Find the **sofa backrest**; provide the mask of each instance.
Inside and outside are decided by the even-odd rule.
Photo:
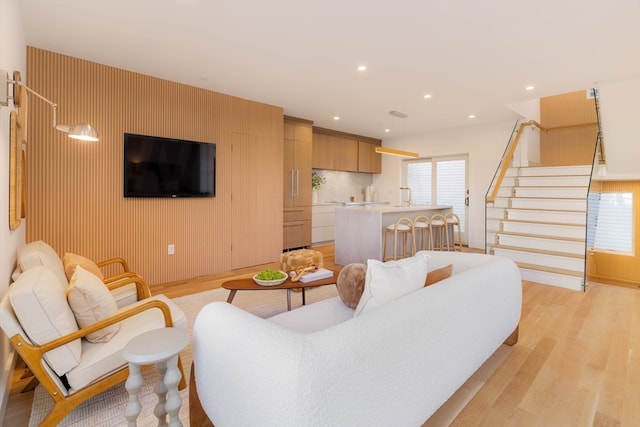
[[[453,264],[453,275],[455,275],[490,261],[494,257],[479,253],[443,251],[423,251],[429,254],[428,270],[431,271]]]

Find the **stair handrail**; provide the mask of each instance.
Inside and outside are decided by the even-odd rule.
[[[594,102],[596,114],[597,132],[597,151],[599,165],[606,165],[605,150],[602,129],[601,119],[600,114],[599,91],[594,88]]]
[[[542,131],[547,131],[549,129],[543,128],[541,124],[534,120],[529,120],[529,121],[521,123],[515,136],[512,143],[508,147],[502,159],[500,167],[497,176],[494,180],[494,185],[491,194],[486,197],[486,202],[494,202],[497,197],[498,192],[502,184],[502,182],[510,165],[518,145],[521,136],[525,128],[529,126],[533,126],[536,127]]]
[[[597,185],[594,181],[594,173],[600,175],[601,171],[600,168],[606,166],[605,150],[600,113],[599,98],[598,90],[594,88],[594,101],[596,113],[596,122],[597,126],[596,143],[594,148],[594,152],[592,160],[592,166],[587,193],[587,203],[585,213],[585,256],[583,282],[583,290],[586,291],[588,287],[589,268],[589,264],[587,260],[589,256],[588,253],[593,242],[590,238],[591,232],[589,227],[597,227],[597,221],[590,220],[592,206],[590,202],[590,194],[595,191],[597,192]],[[592,235],[595,237],[595,228]]]

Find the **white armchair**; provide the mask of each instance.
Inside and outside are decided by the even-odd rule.
[[[144,281],[133,274],[127,274],[102,282],[99,278],[83,269],[78,271],[70,286],[62,271],[49,268],[43,261],[53,261],[49,256],[26,258],[34,262],[24,268],[0,302],[0,326],[10,340],[12,346],[53,399],[55,406],[40,425],[55,426],[81,402],[126,379],[128,375],[128,365],[122,356],[123,347],[134,337],[148,331],[165,327],[187,328],[186,316],[179,307],[164,295],[149,297],[150,293]],[[107,315],[97,315],[93,323],[90,316],[97,310],[92,303],[88,303],[89,323],[86,316],[81,318],[77,305],[79,300],[72,300],[70,295],[74,286],[89,294],[92,289],[97,289],[104,300],[105,294],[111,307]],[[128,285],[132,290],[128,298],[142,296],[141,300],[118,308],[114,301],[119,289]],[[115,326],[115,331],[106,336],[102,332]],[[179,387],[183,389],[187,385],[183,377]],[[80,279],[91,285],[79,284]]]

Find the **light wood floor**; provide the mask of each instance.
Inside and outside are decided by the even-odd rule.
[[[424,427],[443,426],[640,426],[640,293],[636,290],[621,287],[592,284],[585,293],[528,282],[523,282],[523,305],[519,341],[514,347],[502,346],[489,359],[424,425]],[[153,293],[163,293],[173,298],[220,286],[222,282],[232,277],[248,276],[267,266],[260,266],[216,275],[153,287]],[[20,394],[21,386],[29,381],[17,379],[22,371],[18,366],[3,423],[8,426],[27,426],[33,392]],[[325,255],[325,265],[334,266],[332,246],[319,248]]]

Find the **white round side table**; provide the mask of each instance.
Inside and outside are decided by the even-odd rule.
[[[169,414],[169,427],[182,427],[178,414],[182,404],[178,389],[178,384],[181,378],[181,373],[177,365],[178,355],[187,345],[189,340],[185,331],[171,327],[148,331],[132,339],[125,347],[122,356],[129,364],[129,376],[124,386],[129,394],[129,400],[125,412],[129,427],[135,427],[137,418],[141,410],[141,405],[139,399],[139,394],[143,381],[141,373],[141,366],[155,364],[160,375],[158,383],[155,388],[158,400],[154,413],[158,420],[158,426],[167,426],[165,415]]]

